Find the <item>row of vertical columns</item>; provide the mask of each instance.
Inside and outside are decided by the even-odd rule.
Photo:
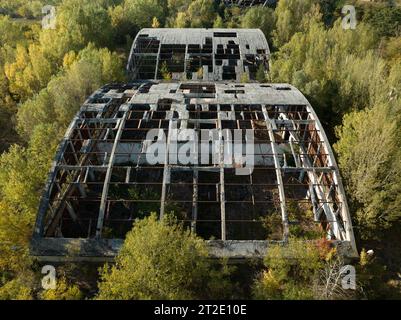
[[[125,110],[123,117],[119,121],[116,137],[115,137],[112,150],[108,164],[107,170],[103,187],[102,195],[97,224],[96,233],[96,237],[100,238],[102,234],[102,231],[104,223],[104,219],[106,210],[108,194],[111,177],[116,154],[117,147],[122,135],[129,112]]]
[[[164,168],[163,173],[162,189],[160,211],[160,219],[161,221],[164,217],[165,213],[165,206],[167,190],[167,186],[170,182],[170,176],[169,155],[169,151],[173,126],[173,121],[170,117],[168,131],[167,142],[165,150]]]
[[[283,232],[283,237],[286,242],[288,240],[289,232],[289,226],[288,217],[286,209],[286,203],[284,187],[283,182],[280,162],[278,156],[278,152],[277,148],[274,134],[273,129],[275,126],[274,121],[269,118],[266,108],[266,106],[263,106],[262,109],[266,124],[266,125],[271,143],[272,153],[273,153],[277,182],[279,193],[281,213],[282,214]]]
[[[226,224],[225,201],[225,190],[224,167],[224,146],[222,126],[221,115],[220,111],[220,107],[219,105],[218,112],[218,118],[217,125],[219,136],[219,156],[220,178],[220,195],[221,217],[221,240],[225,241],[227,237],[226,234]]]

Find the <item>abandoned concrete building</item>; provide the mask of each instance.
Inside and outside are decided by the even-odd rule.
[[[172,80],[180,81],[193,80],[218,81],[227,80],[240,82],[244,75],[251,80],[255,80],[258,69],[262,68],[267,71],[270,53],[268,44],[264,35],[260,30],[244,29],[181,29],[182,31],[175,29],[153,29],[142,29],[137,36],[132,48],[127,68],[133,80],[150,80],[165,79],[167,72]]]
[[[136,220],[153,212],[159,215],[173,214],[181,222],[208,242],[212,256],[239,259],[263,256],[270,243],[284,243],[293,235],[313,239],[325,237],[344,249],[345,254],[351,257],[357,255],[351,220],[337,164],[323,128],[313,108],[300,91],[288,84],[270,84],[253,81],[255,71],[260,66],[268,71],[269,48],[261,30],[199,29],[144,29],[138,35],[133,45],[127,69],[132,79],[131,83],[106,85],[87,99],[73,120],[57,152],[39,208],[32,245],[32,254],[45,262],[70,258],[93,261],[113,259]],[[190,130],[195,133],[216,132],[214,137],[200,135],[199,144],[193,142],[195,161],[204,156],[199,152],[205,144],[208,151],[207,161],[180,162],[171,160],[171,154],[182,152],[180,147],[195,137],[185,135]],[[253,145],[248,154],[254,160],[239,161],[233,152],[224,152],[223,140],[233,141],[224,134],[241,130],[240,143]],[[165,142],[166,147],[159,157],[164,160],[156,163],[149,161],[148,153],[153,142]],[[162,65],[172,75],[168,81],[161,79],[160,69]],[[241,82],[241,74],[247,74],[249,81]],[[178,148],[172,153],[173,141],[178,141]],[[156,136],[148,137],[152,130],[157,132]]]

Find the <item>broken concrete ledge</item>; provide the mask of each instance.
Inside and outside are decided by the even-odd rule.
[[[60,262],[64,261],[83,262],[102,262],[113,261],[124,243],[123,239],[77,239],[55,238],[33,238],[31,244],[31,255],[40,261],[45,262]],[[281,241],[244,241],[230,240],[226,241],[218,240],[210,240],[206,242],[209,247],[211,257],[216,259],[223,258],[235,260],[262,259],[271,245],[284,243]],[[332,242],[337,248],[338,252],[347,258],[352,259],[356,257],[349,242],[345,241]]]

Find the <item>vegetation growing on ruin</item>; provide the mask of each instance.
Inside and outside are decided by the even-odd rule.
[[[82,283],[74,284],[67,273],[54,292],[42,293],[38,290],[37,267],[28,254],[28,246],[40,197],[54,153],[72,117],[88,95],[106,83],[124,81],[124,67],[129,48],[137,32],[144,27],[180,27],[259,28],[264,32],[273,51],[271,71],[269,76],[258,71],[258,81],[288,82],[300,89],[314,106],[336,151],[347,192],[359,248],[374,249],[375,259],[360,254],[366,298],[400,297],[401,238],[399,232],[401,224],[401,7],[390,7],[385,3],[365,3],[354,1],[359,16],[356,30],[344,30],[341,26],[341,8],[345,1],[293,0],[279,0],[277,7],[242,9],[235,7],[227,8],[213,0],[40,0],[0,0],[0,299],[65,299],[82,298]],[[181,227],[157,222],[150,217],[130,233],[116,266],[103,270],[98,298],[231,298],[215,286],[218,278],[230,291],[235,286],[228,280],[230,273],[223,267],[210,274],[203,243]],[[320,257],[313,246],[288,248],[302,253],[310,263],[306,266],[299,258],[293,266],[284,261],[282,247],[271,251],[265,261],[264,272],[256,273],[253,294],[255,298],[314,298],[312,274],[319,273],[326,261]],[[42,30],[40,23],[43,4],[57,5],[56,30]],[[130,255],[139,245],[134,239],[144,239],[148,227],[159,231],[143,245],[141,254],[150,259],[142,263],[140,258]],[[140,272],[153,266],[152,261],[162,262],[159,272],[161,287],[155,290],[153,279]],[[171,283],[181,273],[193,280],[190,284],[180,279],[182,286],[172,288]],[[156,256],[159,243],[170,252],[170,256]],[[174,266],[176,274],[169,278],[165,275],[169,266]],[[311,238],[308,233],[316,230],[299,230],[299,236]],[[161,70],[165,79],[172,78],[168,70]],[[136,269],[135,277],[127,277],[127,271]],[[177,252],[182,255],[183,259],[178,265]],[[178,235],[183,247],[172,237]],[[208,290],[199,293],[204,284]],[[117,280],[113,288],[110,279]],[[198,271],[188,270],[194,265]],[[297,207],[292,214],[297,218]]]

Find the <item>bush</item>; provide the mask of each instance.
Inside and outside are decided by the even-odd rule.
[[[231,269],[224,264],[215,266],[208,258],[208,253],[204,242],[179,225],[172,218],[166,217],[163,221],[159,221],[154,213],[149,217],[137,222],[134,228],[127,236],[122,249],[116,259],[116,264],[111,267],[107,265],[101,270],[101,280],[99,284],[99,292],[97,299],[105,300],[112,299],[125,300],[150,299],[195,299],[218,298],[229,298],[232,291],[232,286],[229,280]]]
[[[313,243],[292,239],[286,246],[276,245],[269,248],[264,261],[265,266],[267,270],[263,271],[255,281],[253,289],[253,295],[255,299],[273,300],[280,299],[314,299],[313,285],[319,271],[323,265],[319,251]]]

